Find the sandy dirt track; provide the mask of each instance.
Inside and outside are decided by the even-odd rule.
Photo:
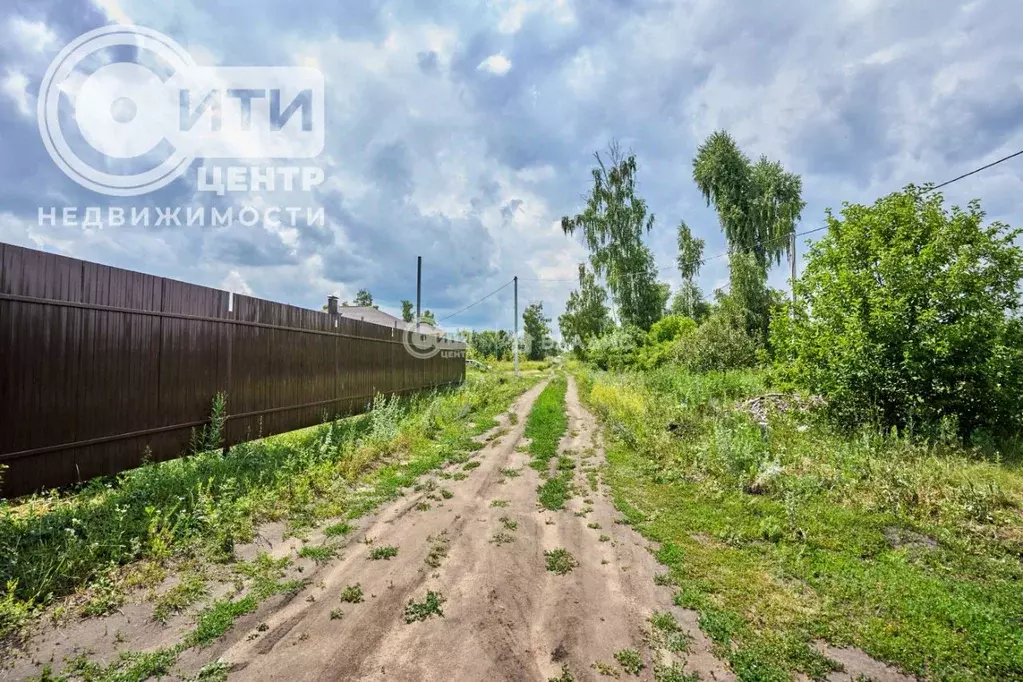
[[[232,680],[543,680],[560,676],[565,665],[578,680],[601,679],[593,664],[598,661],[617,668],[613,653],[632,648],[642,653],[647,665],[637,679],[653,679],[645,633],[653,610],[673,610],[693,638],[685,665],[707,679],[732,679],[724,666],[707,653],[708,644],[691,615],[671,606],[671,590],[653,583],[657,566],[644,540],[629,527],[615,524],[616,514],[602,487],[593,493],[582,473],[575,474],[579,492],[562,512],[543,511],[538,505],[536,489],[541,480],[521,446],[526,417],[543,384],[525,393],[511,409],[518,417],[489,434],[491,440],[474,458],[481,466],[467,471],[465,481],[436,479],[437,489],[449,489],[454,496],[423,511],[430,486],[385,508],[347,545],[343,558],[312,575],[314,602],[298,597],[261,619],[263,632],[238,625],[215,653],[232,665]],[[594,420],[580,405],[574,383],[570,382],[567,395],[568,431],[560,446],[573,452],[580,468],[597,463],[602,456]],[[444,616],[407,624],[402,613],[410,599],[421,601],[429,589],[444,596]],[[544,550],[566,548],[580,565],[562,576],[546,570]],[[359,604],[339,603],[340,591],[352,584],[361,584],[365,600]],[[371,548],[397,546],[399,554],[390,560],[368,560]],[[447,551],[435,567],[427,566],[428,555],[439,546]],[[499,532],[513,538],[509,543],[492,541]],[[518,469],[519,476],[506,476],[506,469]],[[344,618],[330,617],[339,608]]]

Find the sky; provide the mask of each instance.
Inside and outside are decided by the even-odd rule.
[[[1023,148],[1023,9],[1018,0],[766,0],[510,0],[425,2],[409,0],[219,0],[4,0],[0,12],[0,241],[317,309],[332,292],[347,300],[366,287],[384,310],[399,313],[401,299],[415,299],[416,256],[423,256],[423,303],[442,320],[518,276],[520,308],[539,300],[555,325],[586,252],[578,238],[563,235],[559,219],[582,209],[595,153],[614,138],[637,155],[639,190],[657,220],[647,239],[665,280],[675,286],[676,226],[681,218],[707,243],[707,257],[726,248],[717,219],[692,182],[692,158],[700,142],[716,129],[727,129],[751,158],[766,155],[802,177],[806,204],[799,231],[822,226],[826,208],[873,200],[910,183],[941,182]],[[305,200],[325,210],[323,225],[199,227],[40,226],[39,207],[208,205],[187,176],[152,195],[125,200],[98,195],[67,178],[47,156],[36,122],[36,98],[43,73],[60,49],[80,34],[110,23],[137,24],[168,34],[204,66],[316,66],[325,76],[326,139],[324,152],[312,162],[324,170],[325,182]],[[1023,223],[1023,156],[945,189],[950,204],[979,198],[990,219]],[[511,287],[442,323],[445,328],[509,328],[513,321]],[[706,293],[727,282],[727,261],[719,257],[706,262],[698,282]],[[787,286],[781,267],[770,275],[773,286]]]

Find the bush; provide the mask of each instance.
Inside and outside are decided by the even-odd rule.
[[[679,315],[669,315],[656,322],[651,328],[647,335],[648,344],[656,344],[673,341],[696,330],[697,326],[693,320],[687,317]]]
[[[646,344],[638,349],[635,356],[635,366],[645,370],[655,369],[673,361],[676,355],[676,341],[692,334],[698,329],[696,323],[688,317],[675,315],[671,315],[663,318],[652,326],[645,339]]]
[[[675,356],[678,363],[688,370],[694,372],[721,371],[749,367],[756,365],[759,344],[746,333],[741,320],[723,310],[717,310],[693,333],[683,337],[675,342]]]
[[[636,327],[626,326],[612,331],[592,341],[587,349],[587,356],[590,361],[602,369],[620,370],[632,366],[636,361],[636,353],[643,344],[646,336],[644,332]]]
[[[912,186],[877,201],[873,206],[845,205],[839,219],[828,213],[828,235],[812,247],[803,277],[797,284],[798,304],[794,321],[781,314],[772,322],[772,343],[779,358],[787,361],[792,377],[813,391],[829,396],[832,412],[846,423],[876,422],[887,428],[939,431],[954,428],[964,438],[984,430],[1000,436],[1017,434],[1023,421],[1023,328],[1017,314],[1020,308],[1019,283],[1023,273],[1023,253],[1013,242],[1020,232],[998,222],[982,227],[984,215],[977,202],[946,212],[941,194],[924,195]]]

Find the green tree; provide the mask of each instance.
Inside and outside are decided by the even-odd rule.
[[[756,260],[754,254],[747,252],[733,252],[730,257],[730,289],[728,295],[722,297],[721,302],[722,311],[737,320],[741,328],[754,340],[760,342],[766,340],[769,328],[772,305],[776,300],[767,286],[767,273]]]
[[[691,317],[694,321],[699,322],[704,320],[710,315],[712,308],[711,304],[705,300],[702,292],[695,282],[684,282],[679,290],[672,296],[667,312],[670,315]]]
[[[763,156],[754,164],[738,147],[734,139],[726,131],[716,131],[700,146],[693,161],[693,178],[707,202],[715,207],[730,250],[753,253],[758,263],[765,269],[773,262],[778,263],[788,248],[788,237],[794,230],[805,204],[801,198],[801,180],[799,176],[785,171],[781,164]]]
[[[563,217],[561,223],[563,231],[571,236],[579,230],[590,252],[590,263],[596,275],[604,277],[609,288],[621,322],[638,326],[646,330],[663,315],[668,295],[663,285],[658,285],[653,255],[643,241],[643,235],[653,229],[654,215],[648,215],[646,203],[636,192],[637,165],[634,153],[625,154],[613,140],[608,147],[606,164],[599,152],[595,153],[596,167],[592,170],[593,184],[583,212],[573,217]]]
[[[763,341],[770,310],[769,303],[772,297],[766,288],[768,266],[779,262],[789,247],[789,238],[794,232],[805,204],[801,197],[801,180],[799,176],[785,171],[781,164],[762,156],[755,164],[739,149],[734,139],[726,131],[716,131],[699,148],[693,162],[693,178],[709,205],[714,205],[727,241],[730,255],[732,301],[739,305],[762,306],[741,311],[741,315],[746,321],[746,331],[759,341]],[[761,273],[752,272],[754,265]]]
[[[408,300],[401,300],[402,312],[403,322],[410,323],[414,321],[414,306],[412,302]]]
[[[528,360],[539,360],[545,357],[550,346],[550,319],[544,316],[542,302],[536,302],[527,306],[523,314],[523,326],[528,344]]]
[[[423,311],[420,320],[421,323],[428,324],[432,326],[438,326],[434,314],[428,309]]]
[[[680,221],[677,231],[678,251],[677,262],[683,285],[679,293],[685,294],[688,298],[686,310],[684,314],[692,319],[696,319],[696,306],[702,299],[702,295],[695,283],[696,278],[703,263],[704,240],[694,237],[689,227],[684,221]]]
[[[362,307],[373,307],[373,298],[371,294],[367,289],[363,288],[358,291],[354,300],[354,305]]]
[[[1020,319],[1020,281],[1023,276],[1023,251],[1013,243],[1021,231],[997,222],[983,226],[984,215],[978,202],[946,210],[941,195],[910,186],[869,206],[845,204],[838,218],[828,211],[828,234],[812,246],[803,275],[797,283],[796,316],[778,315],[772,322],[772,341],[779,356],[789,360],[795,377],[813,391],[828,395],[830,409],[847,423],[876,422],[886,427],[923,429],[954,426],[966,438],[979,429],[1002,435],[1018,434],[1023,418],[1023,326]]]
[[[612,327],[613,323],[606,304],[607,292],[597,283],[596,276],[583,264],[579,264],[579,290],[570,292],[565,311],[558,319],[562,337],[566,343],[571,344],[576,353],[582,353],[591,339],[598,337]]]
[[[491,358],[498,361],[510,359],[513,354],[512,334],[505,330],[485,330],[472,333],[469,337],[469,346],[477,357],[484,358]]]

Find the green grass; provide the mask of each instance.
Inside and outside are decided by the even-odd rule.
[[[499,545],[506,544],[514,542],[515,537],[508,533],[502,531],[497,533],[490,538],[489,542],[495,544]]]
[[[844,434],[808,413],[771,413],[766,432],[733,405],[745,397],[775,391],[761,372],[735,372],[695,376],[667,369],[623,375],[580,372],[580,394],[609,427],[606,480],[625,521],[661,546],[657,558],[670,570],[656,581],[677,587],[676,604],[700,612],[700,626],[740,680],[783,680],[798,672],[819,680],[836,667],[811,646],[814,639],[857,647],[912,674],[931,680],[1023,679],[1023,473],[1017,462],[1002,462],[949,443],[927,443],[866,430]]]
[[[567,454],[558,457],[556,469],[561,473],[549,477],[550,462],[557,456],[558,446],[567,426],[567,419],[565,413],[565,394],[568,382],[560,375],[553,378],[536,400],[526,422],[525,435],[532,439],[528,449],[532,456],[530,466],[540,472],[547,480],[537,487],[538,500],[543,507],[549,510],[564,510],[566,500],[572,496],[572,471],[575,465]]]
[[[52,681],[88,680],[90,682],[132,682],[160,678],[169,675],[182,648],[178,646],[159,649],[151,652],[123,652],[112,662],[106,665],[90,661],[84,654],[71,659],[58,676],[49,671],[49,666],[45,667],[41,678],[41,682]],[[199,679],[207,680],[214,678],[207,677]]]
[[[552,379],[537,398],[526,421],[525,436],[531,439],[529,450],[532,456],[531,466],[542,473],[546,472],[548,464],[557,454],[558,445],[567,427],[567,419],[565,413],[565,395],[567,383],[564,377],[559,375]]]
[[[696,672],[690,673],[685,673],[682,665],[678,663],[672,663],[669,665],[655,664],[653,668],[655,682],[701,682],[700,674]],[[868,680],[858,680],[855,682],[868,682]]]
[[[153,616],[155,620],[165,623],[171,615],[182,611],[207,594],[206,581],[202,576],[195,573],[188,572],[181,575],[179,583],[158,597],[155,601]]]
[[[211,644],[222,636],[231,628],[238,617],[254,611],[259,606],[259,601],[255,595],[251,594],[238,600],[225,599],[217,601],[201,613],[198,618],[195,630],[186,637],[185,645],[189,647],[196,646],[206,646]]]
[[[555,511],[564,509],[566,501],[570,498],[572,493],[570,480],[567,476],[559,475],[550,478],[537,488],[538,499],[541,505],[546,509]]]
[[[611,665],[601,661],[596,661],[590,665],[599,675],[616,678],[620,678],[620,672],[618,669]]]
[[[404,613],[404,619],[406,624],[410,624],[415,622],[424,621],[431,617],[436,616],[443,617],[444,613],[441,607],[446,600],[441,594],[433,591],[428,591],[422,602],[417,602],[410,600],[406,606]]]
[[[380,547],[376,547],[371,550],[369,554],[369,559],[374,560],[388,560],[398,555],[398,548],[393,546],[382,546]]]
[[[324,528],[324,535],[327,537],[342,537],[350,533],[355,528],[349,522],[341,522],[330,525]]]
[[[335,547],[328,545],[312,546],[314,545],[304,545],[298,552],[299,557],[311,559],[317,564],[329,562],[332,559],[337,556],[337,551]]]
[[[568,550],[561,548],[545,551],[545,561],[546,569],[559,575],[565,575],[575,568],[579,566],[578,562]]]
[[[363,591],[361,585],[362,584],[348,585],[341,593],[339,598],[341,602],[355,604],[364,602]]]
[[[615,659],[626,673],[634,675],[638,675],[646,667],[638,651],[631,649],[626,649],[617,652],[613,655]]]

